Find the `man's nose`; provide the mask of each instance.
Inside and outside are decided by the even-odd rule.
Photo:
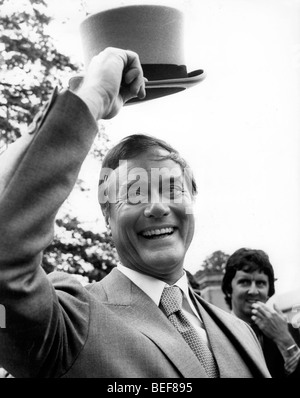
[[[147,217],[161,218],[162,217],[166,216],[170,213],[170,209],[167,203],[160,202],[156,202],[154,203],[149,203],[145,209],[144,211],[144,215]]]
[[[258,294],[258,291],[255,281],[253,281],[250,286],[248,293],[251,294]]]

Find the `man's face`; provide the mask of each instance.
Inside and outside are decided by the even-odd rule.
[[[232,288],[232,309],[235,315],[249,323],[251,322],[252,308],[252,304],[257,301],[260,301],[264,303],[268,300],[269,284],[269,278],[265,273],[257,271],[250,272],[246,272],[242,270],[238,270],[235,275],[233,279],[231,284]]]
[[[109,222],[114,242],[123,265],[129,268],[168,282],[173,283],[181,277],[184,258],[193,236],[194,230],[194,217],[192,213],[192,200],[191,189],[183,184],[185,180],[184,173],[179,164],[170,159],[161,160],[161,156],[165,156],[169,153],[163,149],[155,148],[121,164],[116,171],[115,176],[120,183],[116,192],[116,203],[110,203]]]

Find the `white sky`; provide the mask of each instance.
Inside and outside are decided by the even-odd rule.
[[[186,14],[186,62],[188,71],[203,68],[208,76],[198,85],[181,93],[139,105],[125,107],[117,117],[105,123],[107,132],[114,142],[129,134],[143,132],[159,136],[172,144],[187,159],[195,173],[199,190],[195,211],[197,227],[195,237],[186,259],[186,268],[195,273],[205,258],[216,250],[222,250],[229,254],[241,247],[261,248],[269,254],[278,280],[276,287],[278,294],[300,288],[300,164],[299,160],[300,120],[299,114],[300,96],[300,0],[183,0],[179,1],[141,2],[147,4],[154,3],[180,7]],[[77,61],[82,62],[82,51],[78,28],[82,15],[76,12],[76,0],[50,0],[51,5],[59,11],[54,33],[61,49],[74,56]],[[137,3],[133,1],[87,1],[89,11],[100,11],[108,7]],[[78,210],[85,208],[84,216],[94,218],[97,211],[96,193],[87,205],[79,204]],[[91,176],[92,190],[97,184],[98,170],[85,164],[83,171]]]

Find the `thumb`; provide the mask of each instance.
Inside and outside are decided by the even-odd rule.
[[[284,315],[282,311],[280,309],[276,303],[274,303],[273,306],[274,310],[278,313],[282,315]]]
[[[274,310],[278,312],[281,312],[277,304],[275,302],[273,305]]]

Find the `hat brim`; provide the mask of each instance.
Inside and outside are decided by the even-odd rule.
[[[205,79],[206,76],[203,70],[198,70],[188,74],[188,77],[184,78],[180,78],[159,80],[146,81],[145,85],[146,91],[146,97],[143,99],[134,98],[124,104],[127,105],[136,104],[174,94],[184,90],[192,87],[198,84]],[[85,75],[78,75],[73,77],[69,81],[69,87],[72,91],[78,89],[82,82]]]

